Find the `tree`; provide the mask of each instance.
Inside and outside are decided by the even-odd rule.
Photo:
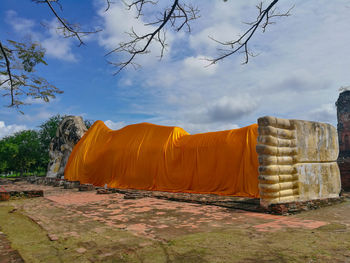
[[[51,141],[56,135],[57,129],[60,123],[66,116],[64,116],[58,115],[53,116],[39,126],[39,130],[25,130],[0,139],[0,173],[18,172],[22,174],[29,171],[31,172],[40,171],[46,171],[49,161],[49,149]],[[86,127],[90,128],[93,122],[90,120],[84,120]]]
[[[50,118],[39,126],[40,129],[39,132],[40,141],[42,146],[42,151],[48,153],[50,143],[52,139],[56,134],[57,129],[59,124],[63,119],[66,116],[62,116],[58,114]]]
[[[116,43],[116,47],[106,54],[106,56],[115,53],[121,53],[126,55],[126,59],[115,62],[108,62],[117,68],[115,74],[129,66],[136,68],[140,66],[135,61],[135,57],[150,53],[150,45],[156,42],[159,46],[160,59],[162,58],[167,46],[166,37],[166,30],[170,29],[176,32],[183,31],[191,32],[191,23],[200,17],[200,10],[195,6],[189,3],[185,0],[171,0],[167,6],[162,9],[157,1],[149,0],[131,0],[127,2],[122,0],[129,10],[136,9],[137,13],[137,19],[144,15],[144,6],[151,5],[158,11],[156,17],[149,18],[146,26],[152,26],[152,31],[145,34],[140,34],[133,29],[128,33],[130,41]],[[48,83],[45,79],[33,76],[35,65],[47,63],[43,60],[45,52],[38,43],[25,44],[10,40],[7,45],[0,42],[0,91],[3,90],[5,96],[10,96],[11,100],[9,106],[17,108],[24,103],[22,98],[27,96],[48,101],[61,91]],[[261,2],[256,6],[258,11],[256,19],[252,22],[247,23],[248,27],[246,31],[236,39],[230,40],[224,42],[212,39],[223,47],[215,58],[208,60],[210,64],[214,64],[236,53],[244,53],[244,63],[248,63],[250,56],[256,56],[249,50],[249,44],[257,30],[260,27],[264,33],[268,25],[275,23],[274,18],[289,16],[290,12],[293,7],[285,12],[279,12],[276,7],[280,0],[270,0],[266,6]],[[72,37],[77,39],[79,46],[84,44],[83,37],[98,32],[102,30],[83,30],[79,24],[70,22],[62,16],[63,9],[59,0],[31,0],[35,3],[47,5],[49,11],[57,20],[59,24],[58,30],[66,37]],[[106,0],[106,13],[113,2],[110,0]]]
[[[42,164],[43,154],[41,151],[39,136],[37,131],[31,130],[26,130],[13,134],[15,135],[3,138],[0,142],[1,170],[0,172],[7,172],[12,171],[19,172],[22,176],[25,172],[38,170]]]
[[[14,144],[11,140],[11,137],[6,137],[0,140],[0,173],[7,173],[16,169],[15,164],[13,160],[18,153],[18,145]]]
[[[6,45],[0,42],[0,90],[3,96],[7,96],[10,97],[10,102],[9,107],[18,107],[24,104],[23,98],[30,97],[36,99],[41,99],[48,102],[50,98],[54,98],[56,94],[63,92],[52,85],[45,79],[34,74],[36,65],[41,64],[48,65],[43,59],[45,54],[45,51],[39,43],[20,43],[12,40],[8,40]]]

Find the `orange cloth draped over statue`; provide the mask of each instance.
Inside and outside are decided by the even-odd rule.
[[[181,128],[162,126],[146,123],[130,125],[118,130],[111,130],[101,121],[96,121],[74,148],[70,156],[65,169],[65,179],[102,186],[107,185],[112,188],[137,189],[161,191],[214,194],[250,197],[259,197],[258,182],[258,157],[255,149],[257,138],[257,124],[238,129],[191,135]]]

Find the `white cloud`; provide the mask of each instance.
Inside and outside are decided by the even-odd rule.
[[[31,97],[27,97],[22,101],[26,104],[35,105],[33,104],[38,105],[44,105],[48,103],[46,102],[45,101],[41,99],[36,99]],[[50,99],[50,101],[51,103],[56,100],[59,100],[56,98],[54,99]]]
[[[35,24],[35,23],[33,20],[19,17],[18,16],[16,12],[12,10],[10,10],[6,12],[6,20],[13,28],[16,32],[21,33],[31,33]]]
[[[41,43],[44,48],[45,48],[46,52],[47,55],[51,57],[66,61],[74,62],[78,61],[77,60],[71,49],[71,43],[67,41],[63,41],[60,37],[51,35],[49,38],[43,40]]]
[[[178,39],[174,32],[169,32],[171,48],[166,59],[159,63],[154,63],[154,56],[145,55],[139,62],[145,67],[135,72],[131,68],[116,77],[115,100],[111,106],[110,92],[107,99],[101,99],[105,104],[99,107],[97,119],[109,119],[104,115],[104,110],[116,109],[113,116],[122,116],[125,123],[146,121],[167,125],[176,125],[184,128],[191,133],[216,130],[248,125],[255,122],[258,117],[269,115],[285,118],[315,120],[336,123],[336,117],[333,105],[337,98],[339,87],[349,84],[350,56],[348,50],[350,35],[346,34],[350,20],[346,7],[348,0],[330,1],[320,0],[315,10],[315,1],[298,1],[290,17],[276,18],[276,25],[270,25],[264,34],[259,30],[251,40],[249,47],[260,56],[251,59],[247,65],[241,66],[243,58],[238,54],[227,58],[216,65],[205,68],[206,63],[200,58],[217,55],[217,45],[206,36],[210,35],[222,41],[232,40],[247,27],[242,21],[252,21],[256,17],[255,0],[239,1],[204,1],[197,1],[201,12],[201,19],[192,23],[192,35],[182,34]],[[124,32],[130,30],[132,24],[139,33],[148,32],[143,26],[144,20],[135,21],[134,17],[135,13],[129,12],[118,2],[106,13],[99,10],[98,14],[104,26],[104,31],[97,38],[100,45],[108,51],[115,47],[121,41],[125,41],[127,36]],[[279,1],[278,5],[282,11],[287,9],[293,4],[288,1]],[[152,53],[158,54],[156,47],[152,47]],[[84,106],[78,102],[75,106],[79,109]],[[244,101],[251,103],[245,106]],[[95,0],[103,4],[103,0]]]
[[[246,94],[244,95],[239,95],[235,97],[230,97],[224,96],[205,105],[195,108],[185,114],[186,118],[190,123],[197,124],[212,124],[215,126],[221,123],[221,125],[225,125],[225,123],[231,125],[232,122],[240,119],[245,118],[252,113],[258,108],[257,100]]]
[[[123,77],[133,79],[141,92],[139,96],[133,94],[133,102],[138,101],[138,111],[155,116],[152,120],[168,124],[178,124],[196,131],[201,127],[205,130],[232,123],[243,126],[256,122],[257,118],[266,115],[272,115],[283,118],[304,119],[336,123],[336,115],[333,105],[338,95],[338,88],[345,83],[349,83],[348,72],[350,61],[346,43],[350,42],[350,36],[345,34],[350,18],[342,7],[346,1],[332,2],[322,1],[322,7],[315,12],[313,1],[299,2],[292,12],[293,16],[276,19],[277,24],[270,26],[263,35],[260,31],[251,39],[250,48],[261,55],[250,59],[247,65],[242,66],[239,54],[230,57],[216,65],[205,68],[205,61],[197,59],[216,50],[214,44],[206,36],[212,35],[221,40],[232,40],[246,26],[240,21],[250,21],[256,14],[253,0],[238,4],[234,0],[223,3],[219,1],[203,1],[202,18],[195,28],[192,36],[182,37],[182,43],[173,48],[172,59],[161,64],[144,68],[136,73],[128,70]],[[289,8],[290,4],[282,2],[278,5],[282,11]]]
[[[137,19],[137,12],[135,8],[128,10],[122,0],[121,2],[116,2],[111,6],[107,12],[105,11],[104,1],[101,9],[99,9],[98,13],[104,24],[104,29],[98,36],[99,44],[105,48],[108,53],[118,47],[118,43],[125,43],[133,39],[127,34],[133,30],[140,36],[145,35],[154,31],[155,31],[156,27],[150,25],[146,26],[147,21],[143,20],[143,15]],[[148,50],[152,55],[137,55],[133,61],[145,67],[150,65],[157,64],[156,62],[159,62],[160,50],[160,43],[152,42],[148,48]],[[172,42],[174,38],[172,32],[168,30],[166,33],[166,49],[162,60],[166,60],[170,51]],[[110,60],[114,60],[123,61],[130,57],[128,54],[119,53],[118,56],[111,56]],[[137,48],[143,47],[147,40],[147,38],[139,43],[136,47]],[[156,7],[162,4],[159,2]]]
[[[44,121],[55,115],[55,114],[48,110],[46,106],[41,106],[40,108],[36,108],[35,110],[30,113],[26,114],[22,114],[18,116],[18,120],[22,122],[26,122],[31,123],[35,122]]]
[[[0,138],[2,138],[6,136],[12,135],[13,133],[18,132],[22,130],[29,129],[24,125],[19,125],[15,124],[11,125],[6,125],[4,121],[0,121]]]
[[[209,63],[204,56],[198,56],[196,57],[188,57],[183,60],[183,67],[180,74],[185,78],[188,78],[201,77],[204,75],[213,75],[216,71],[218,67],[218,65],[213,65],[209,67],[208,66]]]
[[[172,120],[171,122],[167,121],[164,125],[174,126],[175,125],[185,129],[185,130],[191,134],[220,131],[240,128],[237,124],[231,123],[198,123],[184,122],[180,120],[176,121],[177,120]]]
[[[324,122],[333,122],[337,115],[336,110],[335,104],[325,104],[321,105],[317,108],[313,109],[307,114],[307,118],[310,120]]]
[[[212,104],[208,109],[208,117],[211,122],[224,122],[236,120],[246,116],[256,110],[258,106],[256,101],[257,100],[248,95],[241,97],[229,97],[225,96],[221,98],[217,101]]]
[[[201,31],[196,34],[194,34],[189,37],[189,41],[191,48],[193,48],[197,54],[200,53],[208,55],[206,56],[212,55],[216,55],[219,45],[213,39],[224,42],[228,40],[228,35],[234,37],[238,37],[240,32],[241,31],[230,23],[226,22],[221,22],[223,23],[218,24],[205,28]]]
[[[45,32],[40,32],[37,30],[35,30],[36,22],[35,20],[28,19],[20,17],[18,15],[14,10],[7,11],[7,21],[16,32],[24,36],[30,36],[33,40],[41,43],[42,47],[44,47],[46,51],[46,55],[50,57],[66,61],[74,62],[78,61],[72,51],[73,39],[71,38],[65,38],[57,31],[57,27],[59,26],[58,22],[54,19],[46,25],[48,30]]]
[[[127,125],[122,121],[118,122],[114,122],[110,120],[106,120],[105,122],[104,120],[105,125],[111,129],[113,130],[117,130],[122,128]]]
[[[61,33],[57,31],[57,27],[60,26],[56,20],[52,20],[48,25],[48,36],[45,36],[47,37],[41,39],[41,43],[42,45],[46,50],[46,54],[54,58],[60,59],[65,61],[76,62],[77,60],[73,52],[72,51],[73,39],[71,38],[65,38],[59,34]]]

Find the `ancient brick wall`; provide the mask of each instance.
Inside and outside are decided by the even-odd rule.
[[[339,97],[336,103],[337,109],[337,114],[338,122],[337,129],[338,127],[339,145],[339,149],[340,151],[338,160],[338,164],[341,172],[342,188],[345,190],[350,190],[350,90],[347,90],[340,93]]]

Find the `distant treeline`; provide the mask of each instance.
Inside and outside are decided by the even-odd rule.
[[[46,172],[49,161],[49,146],[52,139],[56,134],[56,131],[59,124],[65,116],[57,115],[52,117],[40,125],[38,130],[24,130],[0,139],[0,175],[4,175],[13,174],[21,176],[31,174],[45,174]],[[85,125],[89,128],[93,121],[85,120]]]

